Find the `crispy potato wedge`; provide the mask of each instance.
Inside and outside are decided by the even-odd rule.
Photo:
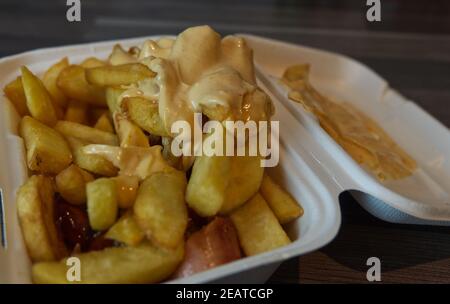
[[[119,102],[120,101],[119,99],[121,95],[121,94],[126,90],[119,87],[107,87],[106,90],[106,100],[108,108],[109,109],[111,113],[120,112],[121,110]]]
[[[80,260],[81,271],[80,269],[81,282],[68,282],[66,274],[68,270],[67,259],[64,259],[59,262],[36,263],[32,268],[32,279],[34,283],[43,284],[55,284],[76,283],[91,284],[95,283],[102,284],[116,284],[125,283],[129,284],[133,283],[138,284],[159,282],[169,277],[175,270],[184,257],[184,249],[182,245],[178,246],[175,250],[170,250],[158,248],[146,242],[134,247],[117,247],[107,248],[101,251],[94,251],[77,255]]]
[[[61,108],[65,108],[68,102],[67,98],[61,90],[57,85],[57,79],[61,71],[69,66],[69,62],[66,56],[58,62],[54,64],[44,73],[42,81],[44,85],[50,94],[54,102]]]
[[[136,200],[133,207],[135,217],[139,226],[154,243],[167,248],[174,248],[182,242],[187,225],[188,219],[187,209],[184,199],[186,184],[186,178],[183,172],[173,170],[170,172],[161,172],[155,173],[146,178],[140,186]]]
[[[114,133],[114,128],[109,118],[109,116],[106,112],[99,117],[94,126],[94,128],[107,132],[112,133]]]
[[[34,175],[27,180],[25,184],[20,187],[17,193],[17,208],[22,234],[30,257],[33,262],[51,261],[59,259],[67,255],[67,250],[58,235],[56,226],[54,221],[55,213],[55,205],[53,184],[51,178],[40,175]]]
[[[24,139],[27,156],[27,164],[29,169],[35,171],[48,174],[57,174],[69,165],[72,161],[72,154],[68,144],[62,135],[53,129],[33,118],[29,116],[25,116],[20,123],[20,136]]]
[[[117,113],[114,117],[115,127],[120,143],[120,147],[128,147],[132,146],[139,147],[150,147],[149,143],[149,139],[148,139],[140,128],[132,122],[128,120],[125,116]]]
[[[27,102],[25,94],[22,83],[22,81],[21,77],[17,77],[17,78],[8,84],[4,87],[4,92],[6,96],[11,102],[19,115],[22,116],[28,115],[29,113],[27,106]]]
[[[68,167],[59,173],[55,178],[56,186],[58,193],[68,202],[75,205],[80,205],[86,203],[86,184],[94,180],[94,177],[88,172],[82,169],[76,165],[72,164],[72,165]]]
[[[107,229],[113,225],[116,220],[118,212],[118,201],[117,188],[114,180],[109,178],[99,178],[87,184],[86,188],[87,200],[87,208],[90,226],[95,230],[100,231]]]
[[[72,151],[74,163],[81,168],[95,174],[108,177],[117,175],[118,169],[109,161],[103,157],[98,155],[85,153],[83,150],[83,147],[89,144],[89,143],[74,137],[69,137],[66,138]]]
[[[97,106],[105,106],[106,104],[105,92],[103,88],[91,85],[86,80],[85,73],[85,69],[78,65],[70,65],[61,71],[57,79],[57,86],[59,87],[66,97],[74,99],[89,104]]]
[[[281,224],[285,224],[303,215],[303,209],[294,199],[291,195],[284,190],[276,183],[273,180],[269,175],[265,174],[261,185],[260,192],[270,207]]]
[[[203,217],[212,216],[218,213],[221,209],[225,201],[227,188],[231,177],[231,170],[232,158],[224,156],[211,156],[211,157],[203,155],[204,156],[197,157],[193,166],[186,193],[186,200],[189,206],[198,214]]]
[[[145,234],[139,227],[131,211],[128,211],[109,229],[105,235],[105,238],[114,240],[125,244],[129,246],[136,246],[145,238]]]
[[[139,177],[135,176],[120,175],[114,178],[115,182],[116,181],[118,197],[118,203],[119,207],[124,209],[132,207],[135,201],[137,196],[137,192],[139,185]]]
[[[57,120],[57,116],[56,111],[53,104],[52,98],[40,79],[24,66],[21,69],[22,76],[21,78],[24,91],[26,98],[27,107],[32,117],[40,121],[45,124],[50,126],[54,126]]]
[[[158,105],[144,98],[140,97],[128,97],[123,99],[121,106],[123,111],[127,114],[131,121],[135,123],[140,127],[150,133],[154,135],[163,136],[168,136],[168,134],[159,115]]]
[[[264,169],[260,164],[260,157],[256,156],[232,156],[231,173],[231,177],[226,192],[226,197],[219,213],[226,214],[240,206],[250,199],[259,189],[263,177]]]
[[[131,54],[127,52],[122,48],[120,44],[116,44],[113,48],[112,52],[109,57],[108,60],[109,64],[113,65],[119,65],[131,63],[135,63],[138,59]]]
[[[59,122],[55,125],[55,129],[65,136],[69,136],[78,138],[89,143],[102,144],[116,146],[118,145],[118,139],[116,135],[109,132],[107,132],[94,128],[80,124],[68,121],[57,121]]]
[[[64,120],[67,121],[74,122],[79,124],[88,125],[87,105],[84,103],[79,102],[72,100],[68,102],[68,105],[64,116]]]
[[[99,67],[107,65],[107,63],[95,57],[88,57],[80,63],[80,67],[81,66],[86,69],[92,68]]]
[[[147,66],[140,63],[130,63],[126,64],[110,66],[104,66],[86,69],[86,79],[89,83],[94,85],[103,87],[108,86],[113,86],[128,85],[144,79],[153,77],[157,74],[150,70]]]
[[[261,253],[289,244],[291,242],[289,238],[278,221],[276,217],[263,198],[258,192],[252,199],[238,209],[231,213],[231,219],[237,231],[241,246],[247,256],[255,255]]]

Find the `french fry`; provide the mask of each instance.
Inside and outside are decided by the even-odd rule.
[[[119,96],[126,90],[118,87],[107,87],[106,90],[106,99],[107,105],[111,113],[120,112]]]
[[[117,247],[107,248],[101,251],[93,251],[76,255],[80,261],[80,267],[81,281],[68,282],[67,277],[68,266],[66,258],[58,262],[36,263],[32,268],[32,279],[34,283],[43,284],[70,283],[97,284],[118,284],[123,283],[132,284],[157,283],[167,278],[172,274],[183,259],[184,253],[184,249],[181,244],[174,250],[161,249],[152,245],[147,242],[145,242],[135,247]]]
[[[92,143],[109,145],[118,146],[118,139],[116,135],[109,132],[107,132],[94,128],[80,124],[68,121],[57,121],[59,122],[55,125],[55,129],[66,137],[70,136],[75,137],[87,142]]]
[[[77,166],[73,164],[59,173],[55,178],[57,191],[66,201],[72,204],[77,205],[86,204],[86,184],[94,180],[94,178],[91,174]]]
[[[114,180],[109,178],[99,178],[87,184],[86,188],[87,198],[87,208],[90,226],[95,230],[100,231],[107,229],[113,225],[117,218],[118,210],[117,188]]]
[[[145,238],[145,234],[142,231],[137,224],[131,211],[128,211],[111,227],[105,235],[105,238],[112,239],[125,244],[129,246],[136,246]]]
[[[88,123],[87,109],[87,105],[84,103],[79,102],[72,100],[68,102],[68,105],[64,116],[64,120],[74,122],[80,124],[87,125]]]
[[[53,65],[45,72],[42,80],[44,85],[50,94],[53,100],[57,105],[59,107],[64,109],[67,105],[68,101],[66,97],[57,85],[57,79],[62,70],[69,66],[69,62],[66,56],[63,59]]]
[[[33,74],[24,66],[21,68],[22,76],[22,83],[24,91],[26,97],[26,101],[27,107],[32,117],[40,121],[45,124],[50,126],[54,126],[57,120],[57,115],[50,95],[40,79]]]
[[[136,176],[120,175],[114,178],[116,183],[118,196],[118,204],[120,208],[125,209],[132,207],[135,201],[137,196],[137,192],[139,185],[139,178]]]
[[[69,165],[72,161],[72,153],[64,137],[56,131],[35,119],[29,116],[25,116],[20,123],[20,134],[25,143],[27,158],[27,164],[29,169],[37,172],[49,174],[57,174]]]
[[[69,144],[72,151],[74,163],[81,168],[90,172],[98,175],[111,177],[117,175],[118,169],[109,161],[103,157],[98,155],[85,153],[82,148],[90,143],[88,143],[75,137],[69,137],[65,138]]]
[[[186,179],[183,172],[173,170],[170,172],[164,172],[154,173],[144,180],[139,188],[137,197],[133,207],[135,218],[139,226],[145,233],[147,237],[160,246],[170,248],[175,248],[181,241],[182,243],[188,220],[187,210],[184,199],[186,184]]]
[[[251,200],[236,210],[231,215],[231,219],[238,233],[239,240],[242,248],[247,256],[250,256],[269,251],[288,244],[291,242],[289,238],[281,226],[276,217],[260,194],[256,194]]]
[[[67,254],[67,250],[58,235],[54,220],[55,214],[55,205],[53,184],[51,178],[40,175],[34,175],[28,179],[26,183],[20,187],[17,193],[17,210],[23,237],[30,257],[33,262],[51,261],[59,259],[63,257]]]
[[[107,63],[95,57],[88,57],[80,63],[80,67],[81,66],[86,69],[98,67],[105,66]]]
[[[115,127],[120,143],[120,147],[128,147],[132,146],[141,147],[150,147],[149,140],[138,126],[128,120],[125,116],[117,113],[114,117]]]
[[[281,224],[285,224],[303,215],[303,208],[285,191],[277,184],[273,180],[271,177],[265,174],[261,185],[260,192],[270,207]]]
[[[108,116],[109,115],[105,113],[100,116],[94,126],[94,128],[107,132],[112,133],[114,133],[114,129]]]
[[[231,177],[231,158],[224,156],[208,156],[204,155],[196,158],[188,184],[186,194],[186,200],[189,206],[198,214],[203,217],[212,216],[218,213],[225,202],[227,188]]]
[[[4,92],[6,96],[11,102],[19,115],[22,116],[29,115],[29,111],[28,111],[26,98],[22,83],[21,77],[17,77],[17,78],[8,84],[4,87]]]
[[[231,173],[231,177],[226,192],[226,197],[219,213],[226,214],[240,206],[250,199],[259,189],[263,177],[264,169],[260,164],[260,157],[256,156],[232,156]]]
[[[105,92],[104,89],[90,84],[86,81],[85,73],[85,69],[78,65],[71,65],[66,68],[62,70],[57,79],[57,86],[59,87],[66,97],[74,99],[89,104],[96,106],[105,106],[106,104]]]
[[[144,98],[140,97],[128,97],[123,99],[121,107],[123,111],[127,113],[128,117],[141,128],[154,135],[163,136],[168,136],[168,134],[159,115],[158,109],[158,105]]]
[[[103,87],[108,86],[113,86],[128,85],[137,82],[146,78],[151,78],[157,75],[146,66],[140,63],[129,63],[127,64],[118,65],[110,66],[104,66],[86,69],[86,79],[89,83],[94,85]]]
[[[109,64],[114,65],[118,65],[130,63],[135,63],[137,60],[137,58],[127,52],[122,48],[120,44],[115,44],[112,51],[108,59]]]

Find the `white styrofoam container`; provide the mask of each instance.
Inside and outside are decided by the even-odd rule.
[[[388,222],[418,224],[441,225],[450,225],[450,133],[448,129],[414,103],[393,90],[384,79],[369,68],[350,58],[337,54],[250,35],[243,35],[255,52],[255,60],[258,77],[302,124],[328,155],[316,156],[317,161],[325,168],[329,176],[342,191],[350,190],[361,206],[374,215]],[[372,174],[361,167],[322,129],[313,115],[305,111],[300,104],[290,101],[287,97],[287,89],[278,81],[284,70],[289,66],[298,63],[311,63],[311,82],[319,91],[336,100],[346,101],[354,105],[373,119],[386,130],[388,134],[418,162],[418,168],[411,177],[395,181],[379,182]]]
[[[340,224],[340,212],[338,202],[338,190],[315,160],[308,150],[304,149],[303,145],[308,144],[320,151],[319,146],[295,118],[273,97],[277,111],[275,119],[280,121],[280,135],[281,139],[280,156],[280,166],[269,171],[302,205],[305,211],[304,216],[287,227],[288,233],[293,241],[290,245],[259,255],[242,259],[184,279],[177,280],[178,283],[222,282],[245,283],[265,282],[283,260],[318,249],[332,240],[338,231]],[[22,139],[18,136],[17,127],[20,119],[6,97],[0,96],[0,187],[3,193],[3,213],[5,220],[5,233],[7,244],[6,248],[0,248],[0,283],[30,283],[30,262],[27,256],[16,214],[15,195],[17,190],[27,177],[27,170],[25,160],[25,152]],[[145,39],[143,38],[53,48],[38,50],[0,59],[0,88],[18,76],[20,66],[27,65],[34,73],[41,74],[53,63],[66,55],[73,64],[89,56],[106,58],[115,43],[120,43],[125,46],[140,45]],[[146,37],[146,39],[155,39],[158,37]]]

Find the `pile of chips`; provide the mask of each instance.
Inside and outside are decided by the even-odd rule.
[[[309,112],[314,114],[322,127],[356,162],[367,167],[380,181],[400,179],[411,175],[417,166],[415,160],[393,141],[390,137],[378,124],[351,105],[347,103],[337,103],[322,95],[312,86],[308,79],[310,67],[307,63],[302,65],[295,65],[287,68],[283,75],[281,80],[289,89],[289,98],[294,101],[299,103]]]

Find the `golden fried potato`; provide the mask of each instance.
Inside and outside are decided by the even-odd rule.
[[[261,157],[256,156],[233,156],[232,159],[230,180],[226,192],[226,197],[219,213],[226,214],[240,206],[250,199],[259,189],[263,177],[264,169],[260,164]]]
[[[140,97],[128,97],[123,99],[121,106],[123,111],[127,114],[131,121],[135,123],[140,127],[146,131],[154,135],[163,136],[168,136],[168,134],[161,119],[159,115],[158,105],[144,98]]]
[[[29,115],[29,112],[27,106],[27,102],[25,94],[22,83],[22,81],[21,77],[17,77],[16,79],[8,84],[4,87],[4,93],[6,96],[11,102],[19,115],[22,116]]]
[[[289,244],[291,242],[289,238],[278,221],[276,217],[269,207],[264,199],[260,194],[256,194],[251,200],[236,210],[231,215],[231,219],[236,228],[241,246],[247,256],[255,255],[264,252]]]
[[[181,243],[175,250],[162,249],[152,245],[145,241],[137,247],[115,247],[109,248],[99,251],[93,251],[76,255],[80,260],[81,271],[80,269],[81,282],[68,282],[66,276],[68,269],[66,259],[59,262],[36,263],[32,268],[32,279],[34,283],[43,284],[53,284],[78,283],[91,284],[95,283],[102,284],[133,284],[154,283],[159,282],[167,278],[172,274],[183,259],[184,255],[184,249]]]
[[[128,147],[132,146],[139,147],[150,147],[149,143],[149,139],[148,139],[140,128],[132,122],[128,120],[125,116],[117,113],[114,117],[115,127],[120,143],[120,147]]]
[[[276,183],[266,174],[265,174],[261,185],[260,192],[270,207],[281,224],[285,224],[303,215],[303,208],[284,190]]]
[[[55,129],[65,136],[75,137],[90,143],[118,146],[118,139],[116,135],[109,132],[107,132],[94,128],[80,124],[68,121],[58,121],[56,125],[55,124]]]
[[[86,184],[94,180],[94,177],[88,172],[82,169],[76,165],[72,164],[72,165],[60,172],[55,178],[57,191],[66,201],[72,204],[77,205],[86,204]]]
[[[130,63],[126,64],[110,66],[104,66],[86,69],[86,79],[89,83],[94,85],[103,87],[108,86],[113,86],[128,85],[137,82],[146,78],[150,78],[155,77],[156,73],[150,70],[147,66],[140,63]]]
[[[186,184],[186,178],[183,172],[173,170],[169,172],[161,172],[155,173],[146,178],[140,186],[136,200],[133,208],[136,220],[139,226],[154,243],[167,248],[174,248],[182,242],[187,225],[188,219],[187,209],[184,199]]]
[[[68,105],[64,116],[64,120],[74,122],[80,124],[87,125],[88,123],[87,108],[88,106],[84,103],[72,100],[68,102]]]
[[[65,108],[68,101],[66,97],[57,85],[57,79],[62,70],[69,66],[69,62],[66,56],[58,62],[52,65],[44,74],[42,81],[44,85],[50,94],[54,102],[61,108]]]
[[[68,137],[66,139],[72,151],[74,163],[83,169],[95,174],[103,176],[114,176],[118,174],[118,169],[109,161],[103,157],[98,155],[85,153],[83,150],[83,147],[89,144],[89,143],[74,137]]]
[[[116,220],[118,212],[118,201],[117,188],[114,180],[109,178],[99,178],[87,184],[86,188],[87,198],[87,209],[90,226],[95,230],[101,231],[107,229],[113,225]]]
[[[94,126],[94,128],[107,132],[112,133],[114,133],[114,128],[109,118],[109,116],[106,112],[99,117]]]
[[[107,63],[95,57],[88,57],[80,63],[80,67],[81,66],[86,69],[92,68],[99,67],[107,65]]]
[[[72,161],[72,154],[69,146],[63,136],[53,129],[33,118],[29,116],[25,116],[20,123],[20,136],[24,139],[27,156],[27,164],[29,169],[38,172],[50,174],[57,174],[69,165]]]
[[[137,246],[145,237],[145,235],[136,222],[132,212],[128,211],[109,229],[105,235],[105,238],[112,239],[125,244],[129,246]]]
[[[111,113],[120,112],[120,108],[119,99],[121,95],[121,94],[126,90],[119,87],[107,87],[106,90],[106,100],[108,108],[109,109]]]
[[[119,207],[124,209],[132,207],[135,201],[137,196],[137,192],[139,185],[139,177],[135,176],[120,175],[114,178],[117,186],[118,199],[118,203]]]
[[[197,157],[194,163],[192,171],[187,188],[186,195],[186,200],[189,206],[198,214],[204,217],[216,215],[220,210],[225,202],[227,188],[231,177],[232,158],[224,156],[204,156]]]
[[[85,73],[85,69],[78,65],[71,65],[66,68],[62,70],[57,79],[57,86],[59,87],[66,97],[74,99],[89,104],[96,106],[106,106],[105,90],[103,88],[91,85],[86,80]]]
[[[57,114],[51,97],[49,93],[39,78],[32,74],[24,65],[21,69],[22,75],[22,83],[24,91],[26,98],[27,107],[32,117],[49,126],[54,126],[57,120]]]
[[[137,58],[123,49],[120,44],[116,44],[113,48],[112,52],[109,57],[108,60],[109,64],[113,65],[119,65],[131,63],[135,63],[137,60]]]
[[[51,178],[40,175],[34,175],[29,178],[24,185],[20,187],[17,193],[17,210],[23,237],[30,257],[33,262],[51,261],[59,259],[67,255],[67,250],[58,235],[54,219],[55,217],[55,205],[53,184]]]

